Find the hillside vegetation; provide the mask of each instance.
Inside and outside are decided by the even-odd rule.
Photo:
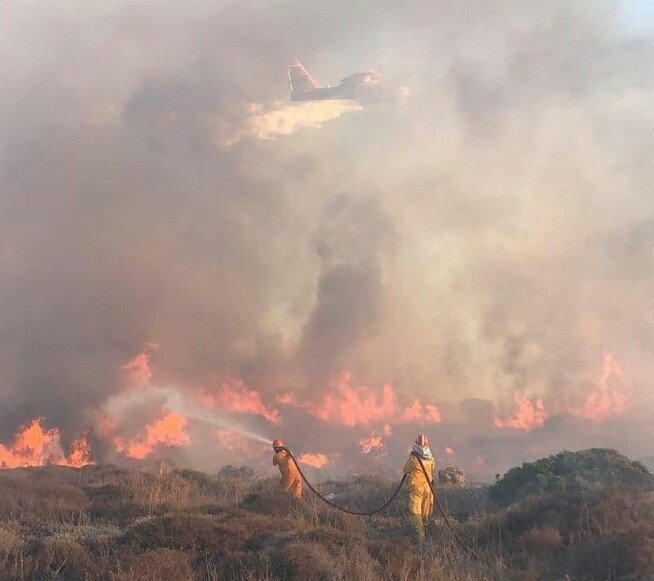
[[[491,497],[503,504],[508,504],[529,496],[553,492],[587,492],[598,491],[607,487],[623,485],[649,490],[653,488],[652,476],[644,465],[610,449],[590,449],[577,452],[564,451],[531,463],[523,463],[521,467],[512,468],[496,483],[490,489]]]
[[[390,580],[429,579],[479,580],[484,579],[582,579],[641,578],[654,573],[654,500],[651,494],[651,478],[617,482],[600,477],[601,485],[545,489],[539,493],[523,478],[510,507],[493,506],[486,491],[449,490],[443,499],[462,519],[454,524],[461,539],[472,551],[464,550],[438,518],[422,547],[415,545],[407,526],[405,496],[386,515],[367,519],[352,517],[319,504],[313,497],[293,502],[277,491],[275,479],[257,479],[251,471],[232,468],[214,476],[183,469],[163,476],[106,466],[89,466],[79,470],[51,467],[0,472],[0,579],[100,579],[123,580],[249,579]],[[361,509],[377,506],[396,484],[377,478],[362,478],[349,483],[331,483],[324,486],[346,507]],[[606,450],[580,453],[580,467],[612,456]]]

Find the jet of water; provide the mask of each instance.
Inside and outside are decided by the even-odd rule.
[[[243,436],[254,440],[272,445],[272,440],[255,433],[240,426],[214,413],[207,410],[191,404],[176,390],[169,388],[160,388],[157,391],[165,396],[167,401],[168,407],[188,417],[191,417],[199,421],[238,433]]]

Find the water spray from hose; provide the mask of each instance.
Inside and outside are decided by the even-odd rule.
[[[201,422],[216,426],[220,428],[230,430],[250,439],[271,445],[272,440],[246,429],[223,417],[194,405],[190,404],[180,392],[171,388],[160,388],[156,390],[166,398],[167,405],[170,409]]]

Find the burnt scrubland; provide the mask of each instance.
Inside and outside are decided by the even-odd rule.
[[[328,508],[310,494],[302,503],[290,500],[276,490],[276,479],[260,479],[251,470],[228,468],[215,475],[180,469],[164,475],[100,464],[79,469],[56,467],[8,470],[0,473],[0,579],[315,579],[389,580],[428,579],[581,579],[639,579],[654,574],[654,504],[652,477],[645,467],[609,450],[589,450],[576,453],[563,453],[513,469],[489,488],[441,490],[441,499],[453,517],[458,536],[475,553],[463,550],[438,516],[423,547],[414,544],[407,526],[405,490],[384,515],[364,520]],[[334,502],[362,511],[376,507],[388,496],[396,483],[375,477],[362,477],[350,482],[322,483],[321,491],[335,495]]]

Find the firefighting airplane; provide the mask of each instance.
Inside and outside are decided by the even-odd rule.
[[[302,63],[295,59],[286,66],[292,101],[335,100],[357,100],[361,91],[365,92],[367,88],[377,85],[380,79],[378,71],[368,70],[355,73],[341,80],[340,84],[336,86],[320,86]]]

